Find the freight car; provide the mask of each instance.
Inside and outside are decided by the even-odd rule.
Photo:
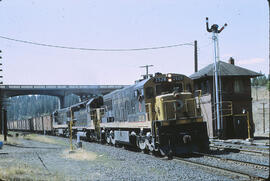
[[[31,119],[25,119],[25,120],[9,121],[7,125],[9,130],[13,130],[24,131],[33,131],[31,130],[30,129]]]
[[[184,75],[180,74],[164,74],[158,73],[153,77],[147,78],[142,80],[136,81],[134,85],[129,86],[123,89],[114,91],[102,97],[96,97],[91,99],[54,112],[51,116],[30,119],[30,131],[41,132],[45,130],[50,132],[56,135],[69,136],[69,122],[72,118],[74,123],[72,127],[73,132],[81,132],[89,140],[94,140],[114,145],[119,144],[129,145],[140,149],[145,152],[151,151],[163,155],[169,155],[187,153],[195,151],[208,151],[209,147],[209,139],[207,133],[206,122],[203,122],[201,114],[199,98],[195,100],[193,89],[193,83],[191,79]],[[19,121],[13,123],[9,122],[9,127],[18,130],[22,127],[14,127]]]
[[[37,117],[27,119],[23,120],[8,121],[8,123],[7,125],[9,130],[20,131],[32,132],[46,134],[52,134],[54,129],[53,130],[52,121],[52,115],[48,114],[50,115],[44,115]]]

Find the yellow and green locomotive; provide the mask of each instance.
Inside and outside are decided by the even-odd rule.
[[[123,89],[114,91],[108,94],[103,96],[104,105],[100,108],[92,110],[92,114],[103,114],[95,117],[100,117],[101,120],[94,121],[99,123],[100,133],[100,138],[110,144],[125,144],[135,146],[146,152],[152,151],[164,155],[180,154],[185,153],[190,153],[194,151],[207,151],[209,148],[209,139],[207,133],[206,122],[203,122],[199,104],[199,99],[195,99],[193,89],[193,83],[191,79],[184,75],[180,74],[166,74],[156,73],[154,76],[138,81],[134,84]]]

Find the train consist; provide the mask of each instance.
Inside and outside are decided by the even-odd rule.
[[[166,74],[156,73],[155,76],[134,82],[135,84],[119,90],[114,91],[104,96],[98,96],[87,101],[79,103],[67,108],[55,111],[52,115],[39,117],[26,120],[8,122],[8,128],[11,130],[19,130],[41,132],[46,132],[54,135],[69,136],[69,130],[70,120],[73,123],[72,128],[73,132],[80,132],[87,140],[92,141],[106,142],[113,145],[119,144],[128,145],[139,148],[145,152],[152,152],[164,155],[169,155],[187,153],[195,151],[203,152],[209,150],[209,139],[207,133],[206,122],[203,122],[201,114],[199,98],[195,98],[193,90],[193,83],[191,79],[184,75],[180,74]]]

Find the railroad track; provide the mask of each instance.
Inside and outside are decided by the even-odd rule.
[[[229,150],[236,151],[244,153],[252,154],[262,156],[269,157],[269,150],[265,149],[260,149],[261,151],[256,150],[258,149],[243,149],[242,146],[232,146],[216,145],[210,145],[211,148],[220,149],[226,150],[231,151]],[[245,148],[247,148],[246,146]]]
[[[241,165],[251,166],[257,169],[269,170],[269,165],[254,163],[255,162],[250,162],[239,160],[232,159],[228,158],[221,157],[214,155],[203,153],[195,152],[194,154],[201,156],[212,158],[218,159],[224,161],[235,163]]]
[[[251,174],[240,171],[228,169],[227,168],[219,167],[208,164],[195,161],[194,161],[187,159],[178,157],[174,157],[174,159],[185,164],[189,164],[195,166],[196,166],[207,169],[208,170],[210,169],[226,175],[228,175],[235,178],[239,179],[239,177],[242,178],[250,180],[264,180],[268,179],[260,176],[251,175]],[[269,170],[269,167],[268,168]]]
[[[266,145],[262,146],[262,145],[257,146],[259,145],[255,145],[249,144],[251,145],[241,144],[231,143],[215,142],[211,142],[210,146],[211,145],[220,146],[228,148],[240,148],[240,149],[244,148],[249,150],[253,150],[260,151],[269,152],[270,147]]]

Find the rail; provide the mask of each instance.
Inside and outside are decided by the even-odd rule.
[[[224,173],[228,175],[237,177],[237,178],[241,177],[246,179],[249,180],[265,180],[266,178],[258,176],[250,175],[249,173],[245,173],[241,171],[239,171],[228,169],[223,167],[219,167],[203,163],[186,159],[184,158],[176,157],[172,157],[176,160],[180,162],[196,166],[217,171],[217,172]]]
[[[248,165],[253,167],[257,169],[260,169],[269,170],[269,165],[262,164],[251,162],[239,160],[227,158],[222,157],[218,156],[205,153],[195,152],[193,152],[197,155],[206,157],[213,158],[223,161],[235,163],[243,165]]]
[[[247,154],[252,154],[262,156],[269,157],[269,152],[265,151],[262,150],[262,151],[251,150],[247,149],[242,149],[242,147],[241,146],[237,147],[228,147],[216,145],[210,145],[211,148],[214,148],[220,150],[220,149],[227,150],[236,150],[240,152],[240,153]]]

